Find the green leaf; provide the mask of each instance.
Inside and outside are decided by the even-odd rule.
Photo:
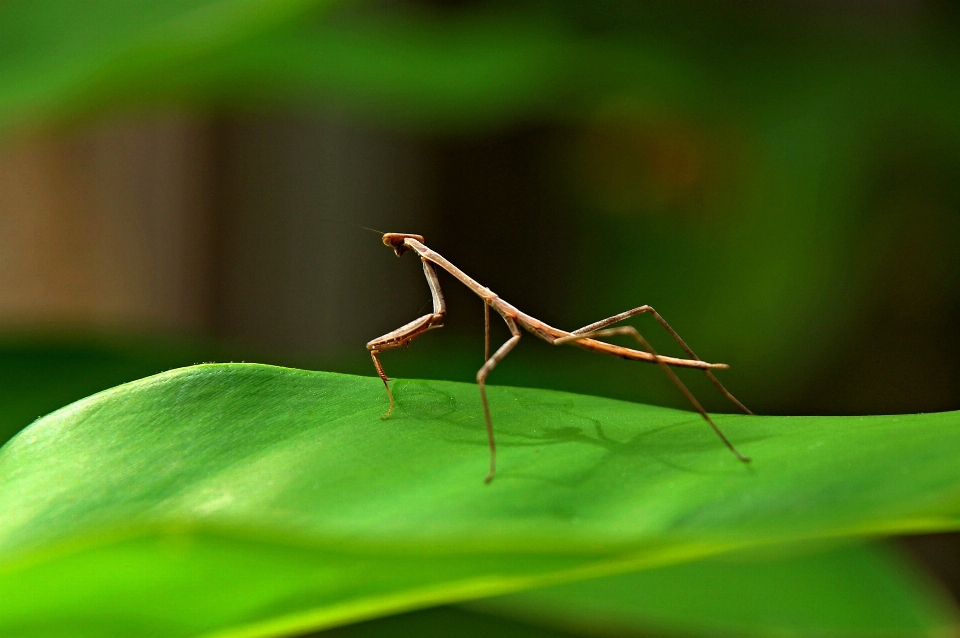
[[[323,638],[363,638],[369,636],[465,637],[508,636],[555,638],[562,636],[776,636],[865,637],[870,636],[931,637],[957,634],[958,613],[945,594],[893,546],[879,544],[836,548],[784,548],[773,556],[766,552],[720,558],[553,587],[479,601],[456,607],[433,608],[355,624],[322,633]]]
[[[327,10],[343,0],[147,0],[137,3],[94,0],[79,4],[63,0],[8,0],[0,8],[0,128],[117,105],[170,104],[335,108],[395,125],[446,130],[498,126],[529,120],[582,120],[611,103],[633,103],[638,109],[700,114],[713,121],[732,120],[752,128],[812,116],[836,121],[841,140],[858,134],[857,123],[869,129],[905,108],[952,127],[958,90],[955,56],[924,25],[908,37],[894,38],[822,30],[808,42],[791,37],[774,18],[759,32],[740,32],[746,11],[726,9],[711,17],[681,9],[644,7],[509,3],[473,11],[435,11],[371,2],[352,2],[359,10],[345,10],[329,20]],[[755,49],[768,53],[762,64],[755,59]],[[732,36],[746,48],[729,46]]]
[[[519,593],[468,604],[469,609],[596,635],[654,635],[821,636],[939,636],[956,634],[958,623],[957,611],[943,592],[892,546],[873,545],[787,552],[782,556],[746,553]]]
[[[955,460],[960,441],[957,413],[891,417],[806,418],[719,416],[718,422],[755,462],[747,468],[736,461],[696,415],[686,412],[542,390],[495,387],[489,391],[500,444],[500,473],[491,485],[482,484],[488,455],[476,386],[444,382],[397,381],[397,414],[381,421],[386,396],[378,379],[243,364],[184,368],[109,390],[64,408],[25,429],[0,452],[0,629],[22,635],[86,635],[180,635],[266,636],[331,626],[403,610],[690,560],[738,548],[809,538],[958,528],[960,489]]]
[[[137,2],[117,2],[113,0],[90,0],[80,3],[63,0],[11,0],[0,5],[0,120],[6,124],[57,114],[63,115],[108,99],[128,99],[131,86],[165,78],[171,73],[238,41],[292,19],[323,2],[316,0],[144,0]]]
[[[206,343],[187,342],[153,337],[85,334],[59,335],[38,333],[34,334],[5,334],[0,339],[0,445],[36,419],[74,401],[117,385],[174,368],[219,358],[231,358],[222,348]]]
[[[382,638],[386,637],[447,638],[451,636],[462,638],[567,638],[584,635],[550,628],[511,618],[483,613],[456,606],[445,606],[401,614],[328,630],[314,635],[314,638]]]

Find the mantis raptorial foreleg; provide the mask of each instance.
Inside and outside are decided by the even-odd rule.
[[[684,395],[694,408],[710,426],[727,447],[743,462],[750,462],[750,458],[741,454],[713,421],[692,393],[634,326],[625,326],[617,328],[609,328],[580,333],[579,331],[567,337],[563,337],[555,340],[553,345],[560,345],[586,339],[619,335],[625,335],[634,337],[644,349],[654,356],[659,366]],[[619,319],[611,318],[610,324]]]
[[[485,386],[487,377],[494,368],[513,348],[520,341],[520,331],[515,321],[507,315],[503,317],[512,335],[492,356],[488,358],[476,375],[483,406],[490,449],[490,467],[489,472],[485,479],[485,483],[489,483],[494,476],[496,451],[492,422]]]
[[[433,304],[433,312],[425,315],[395,330],[369,342],[367,346],[379,376],[383,382],[388,396],[389,404],[388,411],[380,418],[386,418],[390,416],[394,408],[394,401],[389,384],[389,380],[377,356],[380,352],[401,347],[423,333],[432,329],[442,327],[445,314],[445,302],[440,288],[438,279],[432,265],[424,258],[423,268],[431,293]]]
[[[485,350],[484,361],[489,360],[490,356],[490,312],[489,305],[484,301],[484,313],[485,335]]]
[[[691,358],[695,360],[701,360],[661,315],[653,307],[645,305],[624,312],[573,331],[572,334],[580,335],[596,331],[629,318],[642,314],[651,314]],[[752,415],[753,413],[729,392],[710,370],[704,370],[705,375],[720,391],[725,397],[745,413]]]

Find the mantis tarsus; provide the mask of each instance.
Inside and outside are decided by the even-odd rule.
[[[553,345],[571,344],[592,351],[628,359],[657,363],[729,449],[742,462],[747,463],[751,460],[739,452],[716,425],[693,395],[672,370],[670,366],[700,369],[727,398],[747,414],[753,414],[729,392],[712,373],[712,369],[728,369],[728,364],[709,363],[700,359],[662,317],[650,306],[641,306],[569,332],[552,327],[522,312],[471,278],[439,254],[426,246],[421,235],[387,232],[382,238],[385,245],[394,249],[398,257],[411,250],[420,256],[432,297],[433,311],[397,329],[367,343],[374,365],[385,386],[389,401],[389,408],[382,418],[388,418],[394,408],[394,401],[387,377],[377,355],[383,351],[398,348],[431,329],[442,327],[445,314],[445,303],[433,265],[442,267],[484,301],[485,321],[485,362],[476,375],[485,416],[490,452],[490,468],[484,482],[489,483],[494,475],[496,464],[496,448],[485,384],[489,374],[520,340],[520,327]],[[609,328],[613,324],[641,314],[651,314],[691,358],[685,359],[659,355],[633,326]],[[490,308],[494,309],[504,320],[512,336],[490,356]],[[642,351],[608,343],[597,339],[615,335],[632,336],[643,347]]]

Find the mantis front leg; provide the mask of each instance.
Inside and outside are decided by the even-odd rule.
[[[433,304],[433,312],[425,315],[401,327],[367,343],[367,347],[371,354],[372,359],[378,374],[384,384],[389,402],[389,409],[381,418],[386,418],[390,416],[394,408],[394,401],[389,384],[389,380],[377,356],[380,352],[401,347],[405,345],[421,334],[432,329],[442,327],[445,314],[445,304],[437,276],[431,264],[426,259],[422,259],[423,268],[431,293]]]
[[[489,305],[485,299],[484,301],[484,313],[485,335],[485,351],[484,357],[485,363],[490,357],[490,312]]]

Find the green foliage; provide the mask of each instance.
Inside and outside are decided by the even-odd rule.
[[[121,102],[139,101],[134,87],[160,83],[223,47],[287,21],[320,2],[308,0],[156,0],[132,3],[103,0],[77,3],[61,0],[13,0],[0,6],[0,121],[5,125],[62,117],[73,117],[87,108]]]
[[[325,638],[365,638],[369,636],[466,637],[496,636],[538,638],[560,638],[566,636],[791,636],[852,637],[863,636],[939,636],[955,634],[959,618],[943,597],[894,547],[875,545],[786,552],[782,556],[763,551],[713,559],[556,586],[451,607],[430,609],[364,622],[322,633]]]
[[[380,420],[386,401],[378,379],[243,364],[207,365],[177,370],[109,390],[62,409],[25,429],[0,451],[0,588],[3,631],[25,635],[71,631],[76,635],[187,635],[260,636],[303,631],[408,609],[675,563],[734,550],[813,538],[952,529],[959,523],[960,491],[954,460],[960,437],[955,413],[893,417],[815,418],[718,416],[718,423],[755,461],[749,468],[738,463],[695,414],[686,412],[541,390],[495,387],[490,392],[500,445],[500,473],[489,487],[482,482],[487,461],[484,428],[475,387],[464,383],[397,381],[398,410],[392,419]]]
[[[814,636],[942,635],[955,631],[959,619],[943,597],[895,548],[877,545],[787,552],[777,555],[757,551],[531,591],[469,604],[470,608],[556,627],[573,628],[592,635],[660,635]]]
[[[0,341],[0,445],[6,441],[34,420],[67,404],[113,386],[177,367],[226,358],[224,349],[205,343],[191,343],[180,340],[145,339],[132,336],[126,338],[80,335],[52,337],[38,334],[5,334]]]
[[[838,34],[813,23],[804,35],[761,11],[752,18],[768,21],[765,28],[743,28],[744,9],[705,13],[678,8],[607,3],[585,11],[575,3],[489,3],[484,11],[432,11],[373,3],[329,0],[188,0],[129,3],[95,0],[79,5],[61,0],[11,0],[0,8],[0,125],[68,116],[90,107],[159,103],[334,107],[397,124],[452,130],[497,126],[531,118],[580,119],[613,100],[646,111],[697,114],[718,123],[734,117],[753,127],[783,126],[784,108],[800,118],[792,126],[807,129],[809,145],[830,144],[833,127],[852,127],[837,143],[856,137],[864,128],[905,107],[948,127],[958,89],[950,40],[930,37],[920,52],[909,42],[872,32],[869,49],[855,39],[863,33]],[[768,48],[769,59],[745,64],[751,46]],[[803,134],[786,128],[785,135]]]

